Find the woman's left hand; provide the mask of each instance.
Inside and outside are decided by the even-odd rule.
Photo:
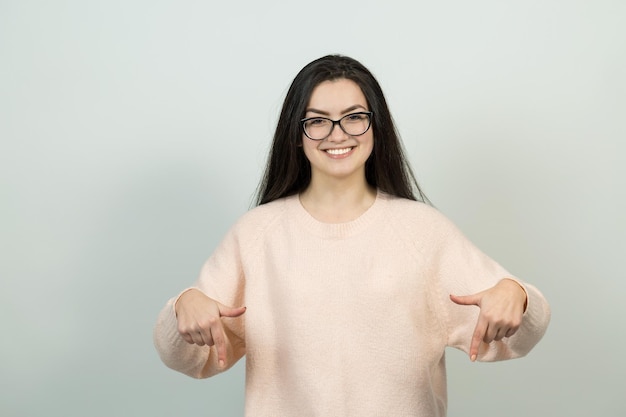
[[[470,361],[476,361],[481,341],[488,343],[512,336],[517,330],[521,324],[526,302],[526,293],[518,283],[511,279],[503,279],[493,287],[475,294],[462,296],[450,295],[450,299],[456,304],[469,306],[474,305],[480,307],[480,312],[470,346]]]

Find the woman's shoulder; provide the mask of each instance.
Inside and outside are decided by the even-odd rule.
[[[437,233],[448,232],[457,227],[440,211],[429,204],[419,201],[384,194],[380,197],[386,200],[388,216],[404,230],[408,232],[418,232],[422,234],[428,231]]]
[[[417,201],[391,195],[380,191],[380,198],[386,202],[388,208],[394,215],[399,216],[405,220],[415,219],[418,220],[442,220],[446,218],[438,209],[422,201]]]
[[[251,231],[255,233],[258,233],[267,228],[282,218],[287,208],[287,198],[282,198],[254,207],[242,215],[237,221],[234,226],[234,229],[243,232]]]

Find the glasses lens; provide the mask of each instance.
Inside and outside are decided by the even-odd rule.
[[[368,113],[355,113],[344,116],[340,121],[340,125],[346,133],[350,135],[357,136],[364,134],[368,130],[370,126],[370,117]]]
[[[314,118],[307,120],[304,124],[304,128],[306,133],[309,138],[316,140],[320,140],[326,138],[330,133],[333,127],[333,124],[331,120],[323,118]]]
[[[338,121],[334,121],[330,119],[321,117],[317,118],[306,119],[303,123],[303,127],[306,135],[311,139],[316,140],[322,140],[327,138],[331,133],[336,123],[338,123],[343,131],[350,136],[358,136],[363,134],[370,128],[371,122],[371,112],[360,112],[346,115]]]

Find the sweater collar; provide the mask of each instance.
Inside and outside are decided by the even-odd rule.
[[[287,197],[286,202],[289,217],[295,221],[301,227],[303,227],[313,234],[319,237],[329,239],[341,239],[350,237],[360,233],[364,230],[371,224],[378,221],[383,221],[384,207],[390,197],[378,189],[376,197],[372,205],[362,214],[357,218],[349,222],[337,223],[324,223],[316,219],[303,207],[297,194]]]

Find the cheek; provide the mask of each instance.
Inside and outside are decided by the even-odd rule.
[[[303,137],[302,140],[302,148],[305,155],[308,160],[310,161],[314,151],[316,150],[316,144],[311,142],[312,141],[305,137]]]
[[[367,149],[368,157],[368,158],[372,155],[374,147],[374,138],[370,136],[366,140],[363,144],[366,149]]]

